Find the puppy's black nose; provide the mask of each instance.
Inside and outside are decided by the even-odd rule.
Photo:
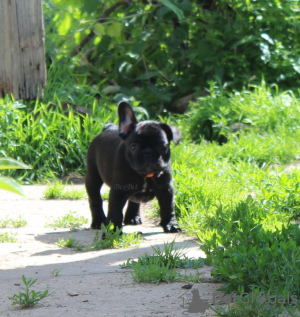
[[[147,152],[143,154],[143,159],[146,161],[152,161],[154,157],[153,154],[154,153],[148,152]]]

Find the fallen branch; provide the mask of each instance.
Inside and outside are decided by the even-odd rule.
[[[102,16],[97,20],[97,23],[101,23],[114,11],[118,8],[123,5],[128,4],[132,2],[132,0],[123,0],[118,2],[106,10]],[[72,57],[78,54],[82,49],[95,35],[95,34],[94,30],[90,30],[92,31],[81,41],[79,45],[74,48],[70,54],[70,57]]]

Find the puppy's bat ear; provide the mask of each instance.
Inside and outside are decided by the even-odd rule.
[[[160,123],[160,127],[163,129],[167,136],[169,143],[172,139],[175,145],[179,144],[181,137],[181,133],[179,129],[171,125],[163,124],[165,123]]]
[[[131,107],[127,102],[123,101],[121,101],[118,105],[119,125],[119,135],[124,139],[126,138],[135,127],[137,123],[137,121],[134,113],[132,108]]]

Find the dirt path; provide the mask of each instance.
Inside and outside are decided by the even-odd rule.
[[[184,282],[152,284],[139,284],[134,282],[129,269],[121,269],[119,265],[123,263],[129,258],[135,258],[146,253],[153,254],[152,245],[160,246],[175,239],[175,246],[187,246],[187,256],[195,258],[204,256],[196,242],[182,234],[164,234],[161,228],[155,224],[154,220],[146,217],[143,209],[143,216],[144,224],[140,226],[124,226],[124,232],[143,231],[144,242],[137,248],[118,249],[87,252],[75,252],[71,249],[61,248],[55,244],[59,238],[66,238],[70,236],[89,246],[95,235],[95,230],[81,230],[71,233],[67,230],[46,228],[44,224],[66,214],[70,211],[74,211],[90,220],[90,216],[87,199],[77,201],[57,200],[45,200],[41,198],[46,186],[24,186],[28,199],[0,190],[0,218],[17,218],[20,214],[27,222],[27,227],[16,229],[8,228],[0,229],[0,233],[7,232],[17,233],[17,243],[0,243],[0,316],[28,316],[32,317],[49,316],[57,317],[106,316],[118,317],[179,316],[187,315],[192,316],[214,316],[210,313],[187,313],[188,304],[192,296],[192,290],[183,289]],[[12,306],[8,296],[19,293],[22,275],[31,278],[38,279],[33,290],[38,291],[49,290],[50,296],[42,300],[40,305],[30,309],[20,309]],[[192,289],[199,290],[200,298],[212,304],[214,291],[221,285],[205,283],[195,284]],[[203,277],[210,277],[210,267],[205,267],[198,270]],[[57,277],[50,273],[54,270],[61,270]],[[80,189],[84,185],[74,185]]]

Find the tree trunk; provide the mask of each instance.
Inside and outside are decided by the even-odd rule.
[[[46,84],[45,42],[43,21],[42,0],[0,0],[0,98],[7,94],[12,93],[15,99],[29,100],[43,97],[43,89]]]

